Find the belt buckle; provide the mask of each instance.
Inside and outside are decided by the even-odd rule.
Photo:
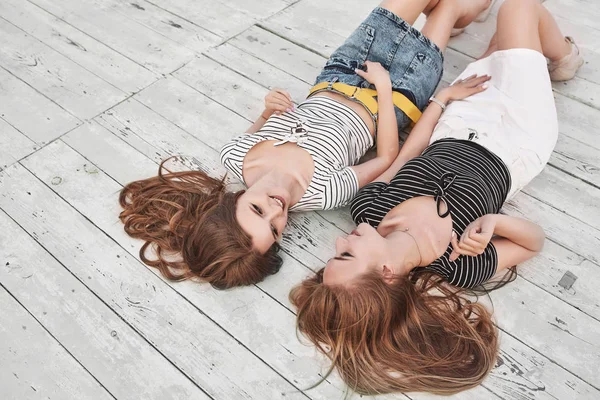
[[[331,91],[332,90],[332,86],[338,81],[338,77],[333,77],[332,81],[330,81],[327,87],[327,90]]]

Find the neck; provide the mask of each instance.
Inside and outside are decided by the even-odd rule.
[[[413,269],[419,266],[422,261],[422,257],[417,244],[411,233],[403,230],[394,230],[387,235],[386,239],[388,242],[389,252],[392,261],[390,264],[392,267],[394,274],[403,276],[408,274]]]

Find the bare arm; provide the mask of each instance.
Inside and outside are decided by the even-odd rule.
[[[524,219],[500,214],[488,214],[475,221],[466,228],[459,242],[455,236],[452,237],[453,252],[450,257],[451,262],[461,255],[474,256],[483,253],[489,242],[493,243],[496,248],[498,260],[498,271],[528,260],[541,252],[545,239],[545,233],[539,225]]]
[[[441,106],[435,103],[431,103],[426,109],[417,123],[412,130],[393,163],[381,174],[374,180],[389,183],[399,170],[410,160],[420,155],[427,147],[431,138],[432,133],[442,114],[443,110]],[[452,101],[462,99],[481,92],[488,87],[484,85],[491,77],[485,75],[480,77],[472,76],[450,87],[441,90],[435,97],[445,105]]]
[[[276,88],[271,90],[265,97],[265,108],[258,119],[246,131],[246,133],[255,133],[260,130],[271,116],[274,113],[278,114],[294,110],[295,107],[292,101],[290,94],[286,90]]]
[[[274,112],[268,112],[270,111],[265,109],[254,123],[254,124],[249,127],[246,131],[246,133],[255,133],[261,129],[264,125],[265,123],[272,114]]]
[[[392,85],[389,76],[389,72],[385,70],[381,64],[367,61],[367,72],[360,70],[356,70],[357,74],[376,86],[378,101],[378,117],[377,126],[378,136],[377,153],[375,158],[361,164],[352,167],[358,177],[359,187],[362,187],[369,183],[390,165],[397,155],[399,150],[398,125],[395,112],[392,94]]]

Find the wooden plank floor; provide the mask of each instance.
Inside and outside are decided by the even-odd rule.
[[[182,167],[203,169],[216,176],[225,173],[218,161],[218,150],[229,138],[243,131],[261,111],[262,99],[270,86],[287,88],[296,102],[301,101],[327,57],[376,4],[378,0],[170,0],[1,0],[0,7],[0,399],[343,399],[346,387],[335,374],[318,387],[307,391],[327,370],[327,362],[295,334],[295,313],[287,297],[289,289],[331,257],[334,238],[353,229],[348,209],[293,215],[284,238],[285,263],[280,273],[255,286],[222,292],[201,284],[166,282],[136,258],[140,243],[125,235],[117,218],[119,189],[130,181],[154,175],[162,158],[183,154]],[[600,3],[593,0],[547,0],[545,4],[566,33],[577,38],[587,61],[573,81],[553,85],[561,125],[558,144],[546,170],[503,208],[505,213],[527,217],[543,226],[549,236],[543,254],[521,266],[518,280],[491,295],[501,335],[501,351],[496,367],[483,385],[451,399],[600,399],[600,139]],[[466,33],[452,40],[445,58],[444,86],[483,51],[494,30],[499,0],[488,22],[468,26]],[[434,399],[428,394],[399,394],[379,397],[393,399]],[[559,282],[566,274],[577,279],[569,288]]]

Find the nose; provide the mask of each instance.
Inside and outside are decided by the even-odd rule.
[[[267,212],[267,216],[269,220],[272,220],[282,215],[284,211],[283,210],[276,201],[272,199],[271,198],[269,202],[269,206]]]
[[[335,245],[336,253],[340,254],[346,251],[348,246],[348,242],[346,238],[342,237],[338,237],[336,240]]]

